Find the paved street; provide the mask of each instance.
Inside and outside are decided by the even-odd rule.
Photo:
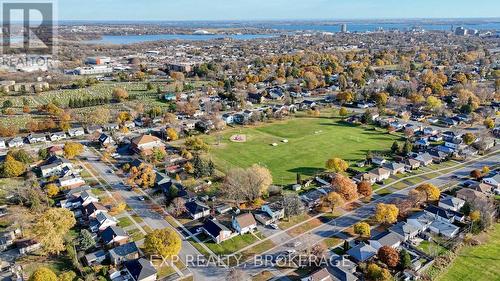
[[[300,246],[294,248],[298,251],[319,242],[324,239],[336,235],[360,221],[365,220],[373,215],[376,204],[381,202],[385,203],[390,202],[397,198],[404,198],[414,186],[408,186],[408,187],[386,196],[377,199],[337,218],[325,223],[298,236],[292,237],[284,231],[269,231],[272,236],[271,239],[276,246],[262,253],[264,255],[268,255],[275,256],[286,251],[296,242],[300,242]],[[110,173],[111,166],[101,161],[99,156],[87,149],[83,156],[87,157],[87,161],[94,169],[100,173],[100,177],[104,179],[109,186],[118,191],[125,201],[132,209],[136,213],[142,218],[147,225],[154,229],[159,229],[167,227],[173,227],[163,218],[164,217],[151,209],[151,205],[137,199],[139,194],[135,192],[127,190],[125,185],[120,177],[113,173]],[[468,175],[472,169],[479,169],[485,166],[492,166],[500,163],[500,153],[492,156],[488,156],[469,164],[430,180],[427,181],[439,186],[443,186],[452,180],[452,176],[457,177],[463,177]],[[215,264],[210,264],[205,267],[200,267],[190,266],[189,268],[193,274],[196,280],[220,280],[226,276],[227,268],[215,266]],[[186,256],[201,256],[198,250],[185,240],[183,235],[180,235],[183,237],[182,248],[180,255],[181,260],[186,263]],[[239,266],[252,276],[267,268],[251,260]],[[277,270],[270,271],[278,277],[283,273]]]

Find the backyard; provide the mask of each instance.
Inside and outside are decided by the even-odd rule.
[[[479,246],[473,247],[468,246],[461,250],[461,251],[445,273],[436,279],[440,281],[475,280],[479,281],[484,280],[499,280],[500,272],[500,268],[498,265],[498,254],[500,250],[500,224],[497,223],[487,239],[488,241]]]
[[[297,118],[289,120],[255,127],[240,127],[224,131],[221,136],[210,136],[206,139],[211,145],[211,154],[217,166],[224,171],[234,167],[248,167],[254,164],[259,164],[268,168],[272,173],[275,184],[289,184],[295,182],[296,173],[306,176],[311,176],[324,170],[326,160],[331,157],[339,157],[347,161],[352,165],[359,161],[364,159],[368,150],[375,152],[379,151],[386,152],[395,140],[399,140],[399,136],[391,135],[371,129],[347,124],[338,119],[324,118]],[[230,137],[236,134],[246,136],[246,142],[231,142]]]

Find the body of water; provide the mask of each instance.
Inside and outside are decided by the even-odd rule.
[[[259,39],[272,38],[277,35],[265,34],[246,34],[224,35],[215,34],[203,35],[179,34],[158,34],[156,35],[110,35],[102,36],[102,39],[85,41],[86,43],[97,44],[129,44],[147,42],[163,40],[176,40],[199,41],[204,41],[208,40],[225,38],[229,38],[237,40],[246,40]]]
[[[324,32],[328,32],[332,33],[339,32],[341,24],[346,23],[348,32],[371,32],[380,30],[380,29],[388,31],[392,30],[407,31],[414,27],[418,27],[430,31],[452,31],[457,27],[462,26],[468,29],[474,29],[482,31],[487,31],[500,32],[500,21],[486,21],[460,20],[448,21],[444,20],[431,22],[427,21],[415,21],[392,21],[368,22],[366,21],[325,23],[319,22],[245,22],[223,23],[218,22],[196,23],[155,23],[159,25],[185,27],[199,29],[208,28],[227,28],[231,27],[240,28],[261,28],[278,30],[284,33],[291,33],[301,31]],[[225,35],[212,34],[206,35],[176,34],[159,34],[155,35],[107,35],[98,40],[90,40],[85,42],[96,44],[129,44],[165,40],[177,40],[202,41],[223,38],[231,38],[237,40],[244,40],[272,38],[278,36],[275,34],[247,34]]]

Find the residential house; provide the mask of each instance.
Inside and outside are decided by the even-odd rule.
[[[372,158],[372,163],[379,166],[385,165],[384,164],[388,161],[382,157],[378,156],[376,156]]]
[[[162,149],[166,148],[162,141],[158,138],[154,136],[150,135],[143,135],[136,138],[134,138],[131,142],[131,147],[134,151],[138,153],[142,153],[148,155],[152,153],[152,150],[156,148]]]
[[[89,218],[96,218],[97,214],[102,213],[107,213],[108,211],[108,209],[101,204],[97,202],[91,202],[91,203],[84,207],[84,214]]]
[[[490,185],[496,189],[500,188],[500,173],[497,173],[496,175],[489,177],[487,177],[483,178],[482,182],[486,184]]]
[[[435,220],[435,216],[433,214],[426,212],[422,211],[414,214],[407,218],[407,223],[412,225],[419,229],[419,232],[423,232],[423,231],[427,230],[431,223]]]
[[[381,182],[388,179],[391,175],[391,172],[388,170],[384,168],[376,168],[374,169],[369,171],[368,173],[373,184],[373,179],[375,179],[375,182]]]
[[[130,242],[125,244],[124,244],[109,250],[109,256],[111,264],[115,266],[121,265],[123,263],[127,261],[134,260],[139,258],[139,250],[135,242]]]
[[[56,132],[52,133],[49,135],[49,139],[52,141],[59,141],[67,138],[66,134],[64,132],[60,131],[61,132]]]
[[[97,214],[95,219],[91,220],[90,225],[89,224],[91,232],[96,232],[100,231],[100,232],[104,231],[108,227],[117,225],[118,221],[113,217],[107,214],[106,212],[102,212]]]
[[[456,192],[456,197],[470,203],[479,202],[483,201],[487,199],[487,196],[483,193],[470,188],[463,188]]]
[[[16,230],[6,230],[8,231],[4,231],[0,232],[0,251],[4,251],[6,250],[13,245],[16,238]]]
[[[2,138],[0,138],[0,149],[6,149],[7,147],[4,139]]]
[[[85,184],[85,180],[78,175],[71,174],[71,175],[63,177],[58,179],[58,183],[60,187],[67,188],[71,188],[80,186]]]
[[[83,128],[84,127],[78,127],[74,128],[70,128],[68,131],[68,135],[71,137],[77,137],[82,136],[86,133],[85,132]]]
[[[31,144],[33,144],[43,142],[47,142],[46,136],[42,134],[29,134],[27,137],[28,142]]]
[[[240,234],[244,234],[249,232],[253,232],[253,230],[255,230],[257,226],[257,224],[254,217],[251,213],[244,213],[246,214],[241,214],[235,217],[233,217],[232,222],[232,226],[235,231]]]
[[[60,146],[52,146],[46,150],[50,156],[64,156],[64,151],[62,147]]]
[[[117,130],[119,129],[119,125],[115,123],[108,123],[110,124],[106,124],[103,126],[104,130],[108,131],[112,131]]]
[[[99,265],[103,263],[107,256],[105,251],[101,249],[101,250],[96,251],[88,254],[84,256],[84,260],[86,265],[89,266]]]
[[[451,223],[456,222],[464,222],[465,218],[465,215],[459,212],[452,210],[446,209],[433,205],[429,205],[423,210],[426,212],[434,215],[436,220],[440,220]]]
[[[113,139],[110,135],[103,133],[99,136],[98,141],[101,146],[105,147],[113,145],[115,143]]]
[[[282,204],[278,203],[275,203],[271,204],[266,204],[261,206],[261,212],[256,213],[255,216],[256,220],[260,222],[264,225],[268,225],[274,223],[283,218],[285,214],[284,211]]]
[[[265,98],[264,97],[261,93],[248,93],[247,98],[248,101],[254,104],[259,104],[263,102],[264,102]]]
[[[24,144],[24,142],[22,138],[20,137],[15,137],[8,141],[7,144],[9,148],[15,148],[22,147]]]
[[[118,246],[122,245],[128,242],[129,238],[129,235],[121,228],[115,225],[112,225],[108,227],[100,234],[103,244],[109,246],[109,245]]]
[[[438,235],[442,235],[446,237],[451,238],[455,237],[458,233],[460,229],[459,227],[452,224],[451,223],[439,220],[434,220],[429,227],[429,231],[430,231]]]
[[[43,177],[47,177],[55,175],[59,175],[61,173],[65,170],[72,170],[73,166],[71,162],[64,158],[59,157],[55,156],[50,156],[45,162],[45,164],[40,167],[41,172]]]
[[[87,133],[90,134],[98,133],[102,133],[103,131],[102,127],[98,125],[91,125],[93,126],[88,126],[86,129]]]
[[[356,281],[359,279],[353,274],[356,272],[357,264],[351,261],[344,256],[341,257],[333,261],[333,265],[329,268],[330,274],[332,274],[334,278],[335,281]]]
[[[377,250],[370,245],[363,242],[362,242],[347,251],[347,254],[352,257],[355,261],[360,262],[364,262],[368,260],[377,254]]]
[[[23,255],[29,254],[34,252],[40,249],[42,246],[40,243],[35,240],[31,239],[22,239],[24,240],[19,240],[15,242],[15,244],[20,254]]]
[[[428,153],[421,153],[423,154],[419,154],[417,157],[413,158],[418,161],[419,161],[421,166],[427,166],[433,163],[433,157]]]
[[[400,173],[404,173],[405,171],[405,165],[400,163],[392,162],[388,163],[387,162],[384,166],[383,164],[383,168],[389,171],[391,175],[395,175]]]
[[[400,236],[401,237],[403,242],[405,242],[414,238],[420,233],[420,229],[414,225],[404,222],[398,222],[398,223],[390,227],[388,230]]]
[[[474,184],[470,185],[469,188],[473,189],[480,192],[487,194],[490,194],[494,192],[494,187],[491,185],[485,183],[479,182],[474,182]]]
[[[138,258],[140,259],[132,260],[124,262],[124,266],[128,274],[132,279],[134,281],[155,281],[157,278],[157,271],[150,261],[143,258]]]
[[[206,219],[201,229],[206,234],[211,237],[212,240],[217,244],[222,242],[232,237],[232,231],[230,230],[225,226],[220,223],[215,219]]]
[[[388,246],[396,249],[400,246],[404,239],[394,232],[387,231],[379,234],[375,236],[369,240],[369,245],[378,251],[381,247],[386,246]]]
[[[190,216],[195,220],[205,217],[209,216],[210,214],[210,209],[208,206],[201,202],[197,200],[193,200],[185,203],[185,207]]]
[[[326,268],[321,268],[323,269],[318,270],[311,274],[306,277],[302,278],[301,277],[301,281],[334,281],[334,278],[333,280],[332,276]]]
[[[408,170],[415,170],[419,168],[421,163],[419,160],[411,158],[405,160],[405,168]]]
[[[438,206],[444,209],[455,211],[458,211],[464,206],[465,202],[464,200],[451,196],[447,195],[443,195],[438,204]]]

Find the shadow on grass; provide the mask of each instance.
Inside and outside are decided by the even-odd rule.
[[[299,168],[294,168],[286,171],[293,173],[299,173],[303,175],[310,176],[316,175],[318,173],[325,171],[325,169],[324,168],[310,167],[297,167]]]

